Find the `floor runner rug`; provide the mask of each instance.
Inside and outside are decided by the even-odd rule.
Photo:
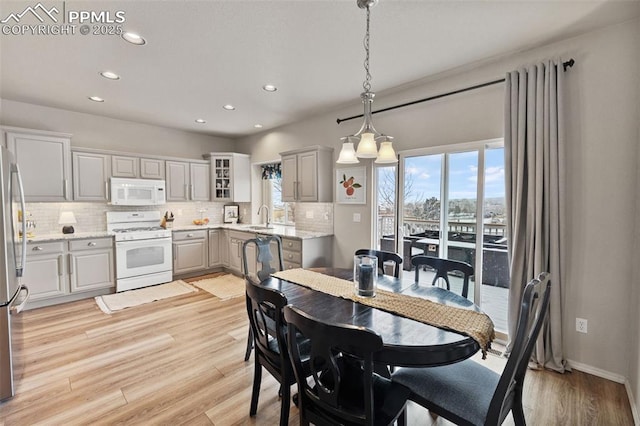
[[[102,311],[108,314],[127,308],[149,303],[156,301],[197,291],[197,289],[181,280],[177,280],[169,283],[151,286],[139,289],[131,290],[118,293],[100,296],[95,297],[96,302]]]
[[[245,283],[244,279],[231,274],[226,274],[218,277],[205,279],[199,281],[191,282],[191,284],[201,289],[206,291],[223,300],[225,300],[246,295],[245,294]]]

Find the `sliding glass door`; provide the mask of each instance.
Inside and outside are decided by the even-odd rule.
[[[475,271],[470,283],[468,297],[489,314],[496,326],[497,331],[506,333],[506,311],[508,291],[508,265],[507,261],[504,186],[504,153],[501,139],[448,147],[432,148],[400,153],[400,161],[397,167],[377,168],[376,181],[378,190],[376,239],[381,249],[386,250],[393,248],[403,256],[403,280],[413,281],[415,272],[411,266],[411,257],[420,254],[463,261],[472,265]],[[433,271],[419,270],[419,281],[425,285],[431,285]],[[462,285],[462,277],[455,275],[449,276],[452,290],[459,292]],[[390,189],[391,183],[395,183],[395,192]],[[394,232],[390,229],[391,224],[395,225]]]

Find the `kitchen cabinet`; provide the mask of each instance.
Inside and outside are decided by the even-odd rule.
[[[166,179],[167,201],[208,201],[210,198],[210,165],[207,163],[186,162],[178,161],[166,161]]]
[[[250,177],[251,173],[250,166],[250,156],[245,154],[233,153],[211,153],[203,157],[210,159],[211,169],[212,201],[250,202],[251,198]]]
[[[97,238],[66,241],[38,242],[31,242],[27,244],[27,256],[23,281],[29,288],[31,293],[27,307],[32,308],[56,304],[89,297],[110,292],[115,286],[115,261],[112,237]]]
[[[220,239],[221,230],[208,230],[208,265],[210,268],[220,266],[221,262],[220,244],[221,238]]]
[[[69,241],[69,267],[70,287],[71,293],[76,292],[114,287],[115,281],[115,267],[113,243],[113,238],[99,238],[74,241]]]
[[[250,233],[238,231],[229,231],[228,235],[229,239],[229,269],[238,274],[243,275],[243,264],[242,260],[243,256],[243,246],[245,241],[256,237],[254,233]],[[255,276],[256,272],[256,256],[255,245],[249,245],[247,253],[248,259],[248,274]]]
[[[42,202],[46,201],[61,202],[71,200],[70,182],[71,178],[71,158],[70,141],[71,135],[67,134],[6,127],[2,129],[5,134],[7,148],[12,152],[19,166],[23,182],[26,202]]]
[[[220,258],[220,264],[225,267],[229,267],[229,243],[228,230],[224,229],[219,230],[219,234],[220,242],[219,240]]]
[[[331,264],[332,236],[305,239],[289,238],[282,238],[283,259],[284,269],[305,268],[327,266]]]
[[[76,201],[108,201],[109,197],[108,184],[108,180],[111,170],[110,171],[111,156],[86,152],[74,151],[72,155],[73,183],[73,199]]]
[[[112,167],[111,174],[112,177],[127,178],[138,178],[139,176],[138,170],[139,158],[137,157],[125,156],[113,155],[111,158],[111,163]]]
[[[289,202],[331,202],[333,198],[333,149],[319,146],[280,153],[282,161],[282,200]]]
[[[132,156],[112,155],[111,160],[112,167],[111,172],[111,177],[132,178],[155,179],[165,179],[165,160],[159,159],[134,157]]]
[[[196,230],[192,231],[177,231],[173,233],[173,272],[174,276],[186,273],[200,271],[208,268],[208,255],[207,230]]]
[[[160,159],[140,158],[140,177],[146,179],[165,179],[165,161]]]
[[[35,243],[28,243],[27,248],[27,255],[22,282],[28,285],[30,292],[30,301],[34,301],[68,295],[69,289],[67,282],[67,272],[65,262],[65,243],[61,241],[57,242]]]

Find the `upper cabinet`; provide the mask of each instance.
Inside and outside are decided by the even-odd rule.
[[[111,177],[132,178],[155,179],[165,179],[165,161],[161,159],[143,158],[129,156],[113,155],[111,158]]]
[[[12,152],[19,167],[22,177],[26,201],[30,202],[51,201],[59,202],[71,200],[70,184],[71,180],[71,160],[70,141],[71,135],[65,134],[14,128],[3,128],[5,135],[7,148]]]
[[[109,201],[109,177],[111,170],[111,156],[107,155],[88,152],[76,151],[72,151],[73,177],[73,199],[76,201]]]
[[[111,177],[128,178],[138,178],[139,176],[138,170],[139,166],[139,158],[135,157],[114,155],[111,158]]]
[[[146,179],[165,179],[165,161],[160,159],[140,158],[140,177]]]
[[[282,200],[290,202],[300,201],[305,202],[332,202],[333,194],[332,182],[333,162],[333,149],[320,146],[315,146],[307,148],[280,153],[282,160]]]
[[[251,202],[250,179],[250,156],[245,154],[235,153],[213,153],[203,156],[210,160],[211,168],[212,201]]]
[[[209,201],[210,197],[210,165],[205,162],[166,161],[166,179],[167,201]]]

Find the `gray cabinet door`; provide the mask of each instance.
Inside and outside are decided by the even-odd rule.
[[[140,177],[146,179],[165,179],[165,161],[163,160],[156,159],[140,158]]]
[[[312,151],[298,154],[297,165],[297,201],[318,201],[318,178],[317,157],[318,156],[317,151]]]
[[[112,177],[129,178],[138,178],[139,176],[138,170],[139,158],[135,157],[113,155],[111,161],[112,159],[112,166],[111,175]]]
[[[229,266],[229,239],[227,230],[220,230],[219,233],[220,241],[219,239],[220,261],[221,265],[227,267]]]
[[[113,248],[105,249],[78,251],[70,253],[70,269],[69,273],[71,286],[71,292],[77,292],[114,287],[115,285]]]
[[[65,257],[62,243],[44,243],[40,244],[34,243],[28,245],[28,252],[23,279],[23,282],[27,283],[31,293],[30,300],[34,301],[59,296],[63,296],[68,294],[67,276],[65,266]]]
[[[178,275],[189,272],[193,272],[206,269],[208,265],[206,239],[199,239],[195,240],[192,240],[173,242],[174,254],[173,274]]]
[[[58,202],[71,200],[70,184],[71,174],[71,162],[70,141],[68,137],[47,136],[35,133],[33,134],[13,132],[9,131],[6,135],[8,148],[14,155],[20,169],[24,187],[26,201],[36,202],[45,201],[54,201]]]
[[[189,188],[190,170],[188,162],[166,161],[166,179],[167,201],[189,201],[189,193],[188,186]]]
[[[190,163],[190,180],[191,184],[190,189],[190,199],[194,201],[210,201],[210,183],[211,179],[210,174],[210,164]]]
[[[73,172],[73,198],[77,201],[108,201],[108,178],[110,171],[110,156],[99,154],[80,152],[72,152]]]
[[[221,232],[218,230],[209,230],[208,235],[208,248],[209,246],[208,255],[209,256],[208,263],[208,267],[215,267],[221,265],[220,240],[221,240],[220,236]]]
[[[297,186],[297,155],[294,154],[290,155],[282,156],[281,166],[282,178],[281,182],[282,200],[289,202],[296,201]]]

